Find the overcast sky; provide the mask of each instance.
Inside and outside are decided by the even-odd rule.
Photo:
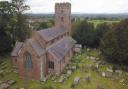
[[[54,12],[54,8],[55,2],[70,2],[72,6],[72,12],[87,13],[128,13],[128,0],[27,0],[27,2],[26,2],[31,8],[32,9],[28,12],[35,13],[51,13],[51,12],[53,13]]]

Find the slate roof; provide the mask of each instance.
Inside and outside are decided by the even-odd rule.
[[[46,41],[49,41],[59,36],[60,35],[64,34],[66,31],[63,27],[53,27],[51,28],[50,28],[38,31],[39,35]]]
[[[40,56],[45,53],[45,51],[43,47],[41,47],[41,46],[37,41],[33,39],[30,39],[28,40],[34,50],[38,55],[39,56]]]
[[[68,51],[69,53],[69,49],[70,51],[71,49],[74,45],[76,43],[75,39],[74,41],[71,37],[65,37],[59,41],[51,46],[48,51],[50,53],[57,58],[58,61],[62,60]]]
[[[11,56],[13,56],[17,57],[18,55],[18,53],[21,48],[23,44],[22,42],[16,42],[15,46],[12,52],[11,51]]]

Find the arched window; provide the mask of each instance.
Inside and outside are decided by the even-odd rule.
[[[31,55],[27,52],[25,52],[24,57],[24,65],[26,69],[32,69],[33,66],[32,65]]]
[[[48,68],[53,69],[54,69],[54,62],[50,61],[48,63]]]

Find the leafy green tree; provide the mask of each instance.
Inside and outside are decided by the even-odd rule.
[[[110,30],[110,25],[109,25],[106,23],[102,23],[97,25],[95,30],[96,32],[95,31],[96,37],[96,42],[95,45],[96,43],[98,47],[100,43],[100,41],[105,33],[109,30]]]
[[[43,22],[39,23],[36,24],[35,29],[38,30],[44,29],[54,26],[54,22],[53,19],[49,19],[47,22]]]
[[[1,40],[0,45],[0,55],[4,53],[5,52],[7,52],[11,50],[11,48],[12,40],[10,36],[10,32],[11,28],[10,23],[12,17],[13,11],[12,12],[13,8],[9,8],[12,6],[11,3],[10,3],[6,1],[1,1],[0,4],[0,42]]]
[[[29,35],[30,32],[29,27],[27,20],[27,16],[23,13],[27,10],[29,10],[29,6],[27,5],[25,5],[25,1],[27,0],[12,0],[12,2],[11,2],[13,6],[14,10],[14,19],[13,24],[14,22],[13,29],[13,35],[14,41],[24,41],[28,36],[29,38],[30,33]]]
[[[40,23],[38,28],[36,29],[39,30],[44,29],[49,27],[48,24],[48,22],[43,22],[41,23]]]
[[[127,48],[128,44],[128,38],[127,40],[128,36],[128,19],[127,19],[125,20],[124,20],[114,26],[113,25],[113,29],[107,32],[104,36],[101,42],[100,48],[104,56],[108,58],[107,60],[110,61],[114,62],[127,63],[128,65],[128,46]]]
[[[9,52],[17,40],[18,41],[23,41],[31,34],[29,34],[30,32],[28,26],[28,24],[26,18],[27,18],[24,13],[27,9],[28,11],[28,6],[24,5],[25,1],[26,0],[12,0],[11,2],[5,1],[0,1],[0,41],[1,39],[0,46],[0,56],[2,53],[6,53]]]
[[[94,24],[92,23],[90,23],[85,20],[84,20],[80,22],[76,22],[78,23],[74,25],[76,27],[73,27],[73,38],[80,44],[82,44],[82,46],[93,47],[95,47],[95,37]]]

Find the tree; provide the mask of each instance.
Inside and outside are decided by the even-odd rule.
[[[100,41],[105,33],[109,30],[110,30],[110,25],[109,25],[106,23],[102,23],[97,25],[95,30],[96,32],[95,31],[96,37],[96,43],[98,47],[100,43]]]
[[[95,37],[94,24],[92,23],[90,23],[85,20],[84,20],[80,22],[78,22],[74,25],[73,26],[73,38],[80,44],[82,44],[82,46],[93,47],[95,47]]]
[[[10,28],[10,23],[12,16],[13,12],[13,8],[9,8],[12,7],[11,3],[10,3],[6,1],[1,1],[0,4],[0,42],[1,40],[0,45],[0,54],[4,54],[2,53],[7,52],[11,50],[11,49],[12,40],[10,36],[10,32],[11,26]]]
[[[45,29],[49,27],[48,24],[48,22],[43,22],[41,23],[40,23],[38,28],[36,29],[38,30]]]
[[[29,26],[27,20],[27,16],[23,13],[27,10],[29,10],[29,6],[27,5],[25,5],[25,1],[27,0],[12,0],[12,2],[11,2],[13,6],[14,10],[14,19],[16,20],[13,21],[14,25],[13,26],[13,34],[14,42],[17,41],[23,41],[28,37],[29,37],[30,34],[28,33],[30,33],[29,28]]]
[[[1,39],[0,46],[0,54],[9,52],[12,48],[16,41],[23,41],[29,36],[30,30],[29,32],[28,24],[26,18],[27,18],[24,13],[28,8],[28,6],[24,5],[25,0],[12,0],[11,2],[5,1],[0,1],[0,41]]]
[[[128,24],[127,26],[128,22],[128,19],[124,20],[114,26],[113,25],[113,29],[107,32],[104,36],[101,42],[100,48],[104,56],[108,58],[109,61],[116,62],[128,63],[127,59],[128,57],[128,46],[127,48],[128,44],[128,38],[127,40],[128,36]]]

